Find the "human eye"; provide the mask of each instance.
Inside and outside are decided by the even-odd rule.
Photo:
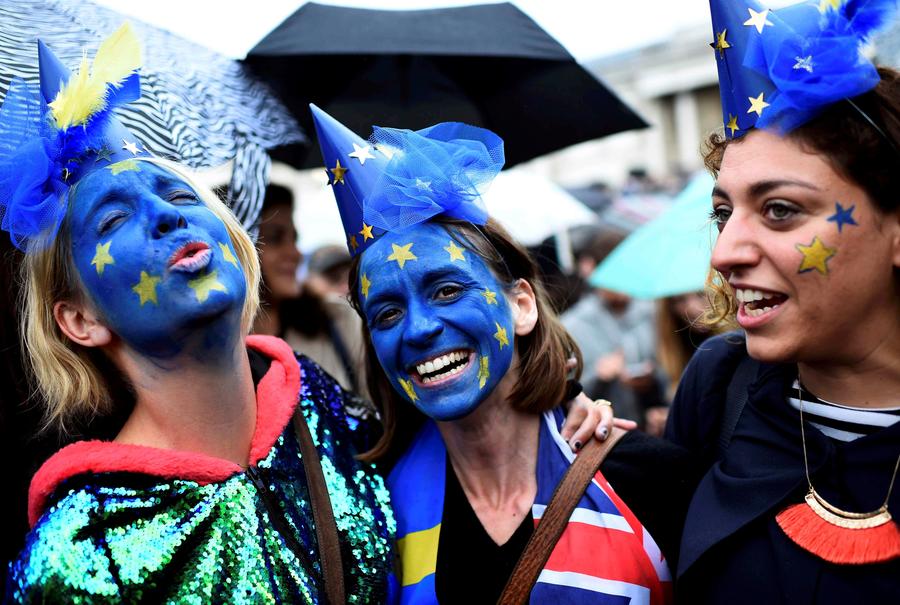
[[[434,298],[439,301],[447,301],[457,299],[462,293],[464,288],[460,285],[455,283],[445,283],[438,286],[434,294]]]
[[[763,213],[766,219],[776,223],[788,221],[794,218],[800,212],[800,208],[794,204],[781,200],[773,200],[765,203],[763,207]]]
[[[402,314],[399,308],[391,306],[380,310],[375,314],[372,323],[372,327],[382,329],[390,327],[396,323]]]
[[[105,234],[111,230],[119,224],[126,218],[127,214],[124,210],[113,210],[103,215],[98,224],[97,229],[100,235]]]
[[[732,208],[728,204],[722,203],[716,203],[710,213],[710,218],[716,226],[720,233],[730,217],[732,213]]]
[[[195,204],[200,201],[197,195],[192,191],[185,189],[176,189],[169,192],[166,196],[166,200],[175,205],[186,205]]]

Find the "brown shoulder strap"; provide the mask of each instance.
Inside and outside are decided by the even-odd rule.
[[[590,440],[576,457],[563,478],[557,486],[551,499],[517,563],[498,601],[498,605],[519,605],[528,602],[532,588],[566,526],[573,511],[607,454],[626,433],[623,429],[614,428],[607,441]]]
[[[328,603],[332,605],[341,605],[345,603],[343,568],[341,557],[339,536],[319,457],[303,414],[298,408],[293,417],[294,425],[301,451],[301,457],[306,474],[314,518],[316,532]]]

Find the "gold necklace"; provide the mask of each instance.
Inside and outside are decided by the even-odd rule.
[[[884,502],[877,510],[861,513],[843,510],[827,502],[815,489],[810,479],[804,423],[802,389],[798,378],[797,385],[804,467],[808,490],[804,503],[789,506],[776,516],[776,521],[788,537],[802,548],[829,562],[841,564],[866,564],[886,561],[900,556],[900,533],[888,509],[888,505],[900,463],[900,455],[897,459]]]

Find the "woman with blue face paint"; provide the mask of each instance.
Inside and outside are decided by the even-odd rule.
[[[314,121],[354,262],[351,268],[351,299],[365,321],[368,384],[385,426],[384,436],[366,456],[392,467],[388,482],[398,526],[402,603],[466,602],[494,604],[574,454],[560,432],[566,395],[567,358],[581,354],[548,305],[533,258],[486,214],[479,194],[503,164],[502,142],[494,133],[462,124],[444,123],[416,132],[378,127],[367,142],[313,106]],[[671,597],[669,570],[655,538],[675,552],[681,523],[691,489],[689,463],[680,449],[637,433],[622,438],[584,493],[531,594],[532,602],[588,602],[604,597],[629,598],[634,603],[666,603]]]
[[[139,97],[137,40],[126,25],[102,45],[91,67],[86,60],[72,77],[45,46],[40,46],[41,90],[14,80],[0,112],[0,209],[4,227],[24,254],[23,343],[47,411],[47,427],[94,432],[111,417],[120,418],[105,440],[77,441],[52,456],[34,476],[29,495],[30,532],[23,553],[11,564],[6,598],[11,602],[204,602],[301,603],[390,601],[393,521],[382,480],[354,458],[355,444],[368,427],[349,423],[344,413],[344,391],[309,359],[295,356],[287,344],[273,337],[246,336],[258,306],[259,267],[254,245],[225,206],[174,164],[152,158],[112,114],[113,107]]]
[[[721,231],[712,254],[715,320],[736,320],[745,333],[712,337],[699,349],[685,371],[670,414],[666,435],[703,456],[706,472],[690,505],[677,573],[678,594],[687,603],[895,603],[900,593],[900,496],[896,487],[900,450],[900,76],[895,69],[877,69],[859,50],[879,24],[897,23],[896,2],[810,2],[770,12],[752,2],[716,1],[711,3],[725,130],[710,136],[705,162],[717,178],[712,194],[712,216]]]

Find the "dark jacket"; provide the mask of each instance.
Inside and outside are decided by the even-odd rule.
[[[793,365],[760,364],[748,390],[748,399],[727,450],[720,457],[717,444],[728,384],[740,359],[746,355],[743,339],[732,334],[710,338],[694,356],[684,374],[669,417],[666,437],[700,455],[709,467],[691,502],[681,546],[675,594],[682,603],[762,603],[766,605],[820,603],[900,603],[900,561],[860,566],[835,565],[822,560],[795,545],[778,527],[774,516],[789,505],[801,502],[808,489],[804,475],[799,414],[785,400],[798,371]],[[807,446],[813,485],[829,502],[845,510],[866,511],[877,509],[883,502],[900,448],[900,423],[847,444],[833,441],[807,423],[806,428]],[[895,519],[900,518],[900,490],[894,490],[888,507]]]

